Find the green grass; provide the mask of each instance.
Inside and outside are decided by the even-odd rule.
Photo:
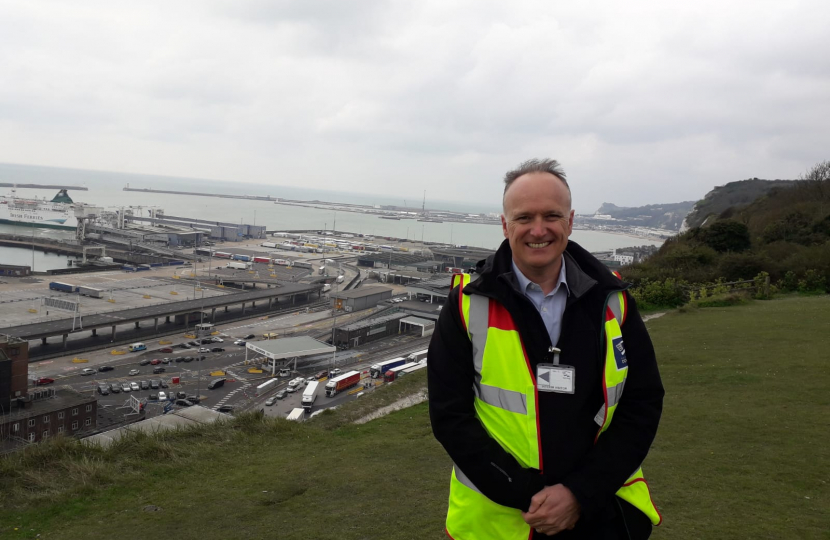
[[[23,453],[0,458],[0,538],[96,539],[128,538],[225,539],[231,538],[374,539],[442,539],[450,461],[432,436],[425,403],[359,426],[351,423],[371,410],[418,390],[425,383],[422,371],[305,424],[242,415],[231,427],[213,427],[124,440],[105,452],[62,441],[36,446]],[[649,322],[667,392],[662,425],[644,469],[665,520],[652,539],[830,538],[830,429],[830,296],[759,301],[728,308],[686,309]],[[161,511],[145,512],[147,505],[159,506]]]

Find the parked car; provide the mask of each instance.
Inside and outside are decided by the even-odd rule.
[[[96,372],[96,370],[89,368],[84,368],[83,370],[82,368],[81,375],[83,376],[87,376],[94,375]]]
[[[178,391],[176,394],[176,398],[179,399],[184,399],[187,397],[186,393],[182,391]]]
[[[226,350],[223,348],[219,347],[215,347],[210,349],[210,352],[223,352]]]
[[[235,342],[234,340],[234,345],[241,346],[245,346],[247,342],[244,340],[236,340]]]
[[[105,365],[101,365],[103,366],[99,366],[98,369],[99,372],[104,372],[111,371],[115,368],[113,366]]]
[[[143,381],[140,381],[140,386],[141,390],[149,390],[150,388],[149,382],[145,380],[141,380]]]
[[[243,337],[245,338],[242,339],[254,339],[255,337],[255,335],[253,334],[249,334]]]
[[[153,370],[153,374],[159,374],[164,372],[167,370],[163,367],[159,366],[160,367],[155,367]]]
[[[197,351],[200,353],[207,353],[211,352],[210,348],[202,347]]]
[[[173,351],[174,350],[170,347],[164,347],[160,349],[159,348],[159,352],[164,353],[172,353]]]
[[[149,396],[149,400],[153,401],[157,401],[159,398],[159,397],[158,393],[150,393]]]
[[[110,390],[112,394],[116,394],[121,392],[121,387],[117,384],[112,384]]]
[[[186,349],[190,349],[193,347],[187,343],[182,343],[178,345],[179,348]]]
[[[315,375],[315,378],[319,380],[319,379],[326,378],[328,374],[328,371],[326,370],[322,370]]]
[[[221,387],[225,384],[226,380],[225,378],[218,378],[210,381],[207,386],[208,389],[213,389]]]
[[[151,361],[150,359],[142,359],[139,363],[140,367],[141,366],[149,365]]]
[[[176,357],[175,360],[176,363],[179,363],[183,361],[183,357]]]
[[[296,386],[290,386],[285,390],[289,393],[293,393],[296,392],[297,388]]]
[[[182,407],[189,407],[194,405],[195,404],[190,401],[185,399],[179,399],[175,400],[175,405]]]
[[[284,390],[279,390],[275,395],[276,399],[282,399],[286,397],[286,391]]]
[[[160,381],[158,380],[153,379],[151,380],[150,381],[150,388],[153,389],[158,389],[160,386]]]
[[[196,358],[197,361],[204,361],[206,358],[207,357],[203,355],[201,356]]]
[[[35,385],[46,385],[54,383],[56,381],[52,378],[44,377],[40,377],[42,378],[38,378],[35,382]]]
[[[189,345],[192,347],[197,347],[201,344],[199,342],[194,340],[195,341],[192,341],[188,342],[188,346]]]
[[[212,341],[215,343],[223,343],[224,341],[222,338],[213,336]]]
[[[139,384],[136,382],[129,383],[131,391],[139,391],[140,389]]]
[[[329,376],[330,378],[335,376],[341,373],[341,369],[339,368],[335,368],[330,371]]]
[[[271,332],[263,334],[263,338],[268,339],[275,339],[279,337],[279,334],[276,332]]]
[[[158,399],[161,400],[167,400],[167,395],[164,391],[160,391],[158,394]]]
[[[265,403],[266,406],[273,406],[276,402],[276,398],[274,397],[270,397]]]
[[[149,362],[153,365],[158,365],[161,363],[161,359],[156,358],[156,359],[151,360],[151,362]]]
[[[110,391],[109,390],[109,386],[107,385],[99,385],[97,390],[100,395],[109,395]]]
[[[184,363],[185,362],[192,362],[194,358],[189,356],[187,356],[183,358]]]
[[[218,412],[232,414],[234,411],[234,407],[230,405],[221,405],[217,410]]]
[[[132,389],[132,387],[130,383],[126,382],[123,382],[121,386],[122,391],[126,392],[130,392]]]
[[[140,374],[140,370],[137,369],[133,369],[129,371],[129,375],[132,376]]]

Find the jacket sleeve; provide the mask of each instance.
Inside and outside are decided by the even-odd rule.
[[[601,509],[632,474],[641,466],[647,455],[656,434],[661,415],[664,392],[652,343],[632,296],[628,295],[628,312],[622,330],[629,370],[622,396],[609,427],[577,467],[563,480],[563,484],[571,490],[580,504],[583,518],[589,519],[600,514]]]
[[[474,373],[471,344],[458,311],[458,299],[459,289],[455,288],[450,294],[447,302],[443,308],[429,347],[427,368],[428,372],[429,406],[431,422],[435,437],[443,446],[455,464],[483,494],[496,503],[526,511],[529,507],[531,497],[544,488],[544,480],[538,469],[525,469],[489,435],[475,414],[473,385]]]

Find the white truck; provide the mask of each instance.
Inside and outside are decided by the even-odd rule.
[[[344,277],[343,275],[339,275],[336,279],[336,283],[341,284],[339,283],[343,283],[344,279]]]
[[[305,381],[302,377],[299,377],[292,380],[288,383],[287,392],[291,393],[295,392]]]
[[[428,348],[423,350],[414,352],[409,355],[408,358],[410,362],[419,362],[422,360],[426,359],[428,352]]]
[[[301,402],[304,409],[308,412],[310,412],[314,403],[316,399],[316,394],[319,383],[316,381],[309,383],[303,393]]]
[[[226,268],[237,269],[245,270],[251,268],[251,263],[234,261],[235,262],[229,262],[226,264]]]
[[[302,408],[295,408],[287,415],[287,420],[298,421],[302,421],[304,418],[305,410]]]

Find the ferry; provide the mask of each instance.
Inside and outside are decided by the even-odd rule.
[[[50,202],[45,199],[28,199],[16,197],[16,189],[12,189],[10,196],[0,196],[0,223],[6,223],[49,228],[73,230],[77,228],[77,221],[74,210],[76,204],[69,196],[66,189],[61,189]]]

